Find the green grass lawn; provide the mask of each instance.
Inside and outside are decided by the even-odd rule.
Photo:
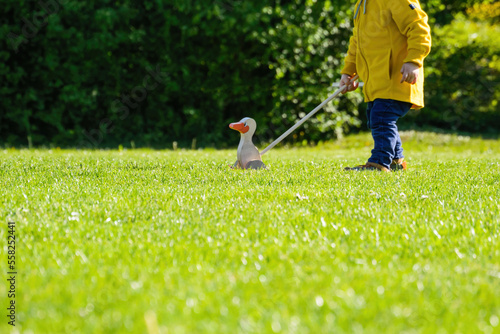
[[[409,132],[403,134],[409,170],[403,173],[343,172],[341,167],[364,163],[371,149],[370,135],[360,135],[310,148],[274,149],[264,158],[268,171],[232,171],[227,166],[235,161],[236,150],[163,151],[143,150],[124,151],[0,150],[0,201],[3,277],[6,277],[7,221],[16,221],[17,247],[17,333],[417,333],[500,333],[500,142],[453,136]],[[8,298],[4,298],[0,333],[12,332],[6,320]],[[0,295],[8,296],[4,278]]]

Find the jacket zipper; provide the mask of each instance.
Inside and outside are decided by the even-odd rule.
[[[366,67],[367,77],[365,81],[365,87],[368,87],[368,83],[370,76],[368,65],[368,64],[363,54],[360,41],[361,40],[360,35],[361,15],[359,17],[357,36],[358,40],[357,43],[359,47],[360,55],[364,62]],[[366,89],[364,90],[366,97],[367,101],[371,101],[368,95],[368,89]]]

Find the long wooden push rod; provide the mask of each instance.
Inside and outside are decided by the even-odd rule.
[[[313,110],[299,121],[287,131],[263,150],[260,154],[263,155],[270,150],[284,139],[300,126],[332,100],[336,97],[344,90],[346,86],[341,86],[339,89],[329,96],[329,97]],[[357,74],[350,81],[349,85],[355,82],[359,78]]]

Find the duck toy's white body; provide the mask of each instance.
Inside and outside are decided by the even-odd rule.
[[[255,121],[251,118],[246,117],[238,122],[229,124],[229,127],[234,130],[240,132],[241,136],[240,142],[237,151],[237,160],[231,168],[238,169],[266,169],[265,165],[262,161],[261,155],[258,150],[253,143],[252,138],[257,126]]]

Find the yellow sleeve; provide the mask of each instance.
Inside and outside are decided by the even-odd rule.
[[[350,39],[349,43],[349,47],[346,58],[345,59],[345,65],[341,72],[341,74],[346,74],[350,76],[351,76],[358,72],[356,72],[356,64],[357,42],[357,27],[355,26],[353,30],[353,35]]]
[[[418,0],[393,0],[388,2],[388,6],[391,12],[392,17],[398,28],[403,35],[407,36],[408,48],[408,54],[404,61],[405,63],[410,62],[414,63],[421,67],[426,56],[430,53],[431,45],[431,30],[428,21],[428,16],[421,8]]]

